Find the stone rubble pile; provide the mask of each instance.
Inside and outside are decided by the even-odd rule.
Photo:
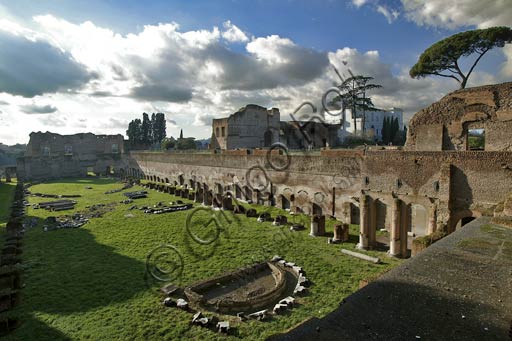
[[[43,202],[36,204],[35,203],[32,207],[35,209],[45,209],[49,211],[58,211],[74,209],[75,206],[77,202],[73,200],[59,200],[55,201],[47,202]]]
[[[148,193],[147,191],[133,191],[135,192],[130,192],[124,193],[125,196],[133,200],[133,199],[146,198]]]
[[[122,188],[113,190],[106,191],[104,194],[111,194],[120,192],[133,187],[133,183],[131,182],[126,182],[123,186]]]
[[[20,255],[22,254],[23,238],[25,230],[25,226],[23,219],[25,211],[24,197],[26,190],[22,182],[17,184],[14,194],[14,199],[11,208],[11,213],[5,229],[4,244],[0,254],[0,336],[4,336],[19,326],[21,322],[18,317],[10,312],[13,308],[20,304],[21,300],[21,290],[23,286],[21,277],[23,270]],[[30,221],[30,225],[34,222]]]
[[[77,213],[70,217],[49,217],[44,220],[43,227],[43,231],[46,232],[60,229],[71,228],[78,228],[82,226],[90,220],[86,218],[85,219],[84,215]]]

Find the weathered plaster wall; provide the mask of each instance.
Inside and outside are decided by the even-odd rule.
[[[464,89],[451,93],[424,109],[415,114],[409,125],[406,149],[411,150],[467,150],[467,142],[468,128],[484,128],[486,137],[485,150],[490,151],[511,151],[512,131],[512,82]],[[439,126],[443,126],[442,145],[440,145],[439,134]]]

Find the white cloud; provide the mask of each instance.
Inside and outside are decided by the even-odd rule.
[[[222,32],[222,37],[229,42],[233,43],[238,42],[247,42],[249,39],[245,33],[236,26],[237,25],[232,24],[230,20],[227,21],[222,24],[225,30],[225,31]]]
[[[34,104],[24,105],[20,106],[21,111],[22,111],[27,114],[50,114],[55,112],[58,110],[55,106],[48,104],[44,105],[40,105],[33,103]]]
[[[168,135],[177,136],[182,127],[188,136],[210,137],[212,118],[227,116],[248,103],[280,108],[283,120],[304,101],[312,101],[319,105],[323,92],[339,80],[328,63],[333,63],[344,73],[349,67],[353,72],[371,76],[385,88],[371,94],[376,105],[383,107],[402,106],[409,115],[456,88],[457,84],[434,78],[415,80],[409,78],[406,67],[397,74],[393,73],[390,65],[383,63],[378,51],[360,51],[348,47],[330,52],[319,51],[299,45],[286,37],[275,35],[251,38],[230,22],[224,23],[222,31],[215,27],[205,30],[182,32],[176,22],[144,26],[141,32],[123,35],[89,22],[77,24],[49,15],[34,17],[33,27],[28,28],[21,24],[9,26],[10,33],[0,30],[21,46],[6,60],[7,51],[0,50],[0,56],[7,68],[17,64],[21,75],[25,74],[23,68],[35,72],[44,66],[55,65],[60,67],[42,69],[50,82],[24,82],[16,87],[0,78],[0,103],[10,103],[3,110],[2,118],[17,130],[13,135],[8,129],[0,130],[0,141],[9,143],[27,142],[30,131],[53,131],[63,134],[84,132],[124,134],[130,120],[140,117],[142,112],[162,112],[166,114]],[[55,112],[35,120],[23,112],[39,105],[39,110]],[[476,82],[487,82],[489,74],[474,74]],[[230,44],[245,42],[245,51],[231,48]],[[37,63],[44,56],[49,63]],[[512,72],[507,63],[504,70]],[[395,15],[388,7],[392,19]]]
[[[352,4],[356,6],[356,7],[360,7],[367,3],[369,1],[367,0],[352,0]]]
[[[211,126],[212,122],[215,117],[214,115],[202,113],[199,113],[195,115],[195,118],[193,124],[195,126]]]
[[[389,9],[386,7],[382,5],[378,5],[377,8],[377,12],[378,12],[385,16],[389,24],[390,24],[397,19],[400,13],[399,12],[399,11],[393,9]]]
[[[512,22],[512,5],[510,0],[476,1],[471,0],[401,0],[406,16],[419,25],[424,25],[448,28],[453,29],[466,26],[475,26],[479,28],[485,28],[495,26],[509,26]]]

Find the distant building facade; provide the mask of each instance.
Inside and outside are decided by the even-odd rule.
[[[124,150],[124,140],[122,135],[97,135],[90,133],[83,133],[71,135],[62,135],[49,132],[32,132],[24,157],[17,158],[17,168],[18,176],[23,180],[32,180],[65,177],[77,177],[87,175],[88,171],[98,174],[109,174],[117,169],[121,168],[120,160]]]
[[[365,113],[365,131],[369,136],[373,136],[375,139],[380,140],[382,139],[382,132],[384,119],[387,117],[389,118],[398,119],[399,126],[399,130],[404,130],[403,117],[403,110],[399,108],[392,108],[388,110],[376,111],[369,111]],[[346,110],[346,119],[344,125],[344,129],[347,136],[353,135],[355,130],[354,126],[354,122],[351,110]],[[357,132],[361,132],[362,122],[362,113],[358,112],[356,120]]]
[[[254,104],[249,104],[228,117],[213,120],[212,125],[212,135],[210,145],[210,149],[220,149],[225,150],[247,148],[267,148],[277,142],[281,142],[292,149],[307,149],[327,147],[336,145],[337,141],[337,133],[341,126],[340,124],[329,124],[316,121],[281,121],[279,109],[275,108],[268,109]]]
[[[279,141],[280,117],[280,111],[276,108],[269,109],[253,104],[249,104],[228,117],[219,119],[214,119],[212,125],[211,148],[216,149],[258,148],[269,147],[275,142]]]

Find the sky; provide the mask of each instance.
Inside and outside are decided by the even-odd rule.
[[[315,0],[255,0],[140,1],[130,0],[66,0],[0,1],[0,142],[5,144],[28,143],[30,131],[48,131],[64,134],[91,132],[98,134],[125,134],[129,122],[143,113],[164,112],[167,120],[167,135],[176,137],[182,128],[186,137],[210,138],[212,118],[227,116],[249,103],[279,108],[283,121],[305,100],[319,105],[324,92],[340,81],[333,66],[345,77],[350,72],[370,76],[383,87],[369,93],[375,105],[381,108],[403,108],[406,122],[417,111],[459,87],[454,80],[437,77],[411,79],[408,72],[423,51],[433,43],[460,31],[495,26],[510,26],[512,22],[512,0],[483,1],[479,0]],[[491,51],[483,58],[470,79],[469,86],[512,81],[512,44]]]

